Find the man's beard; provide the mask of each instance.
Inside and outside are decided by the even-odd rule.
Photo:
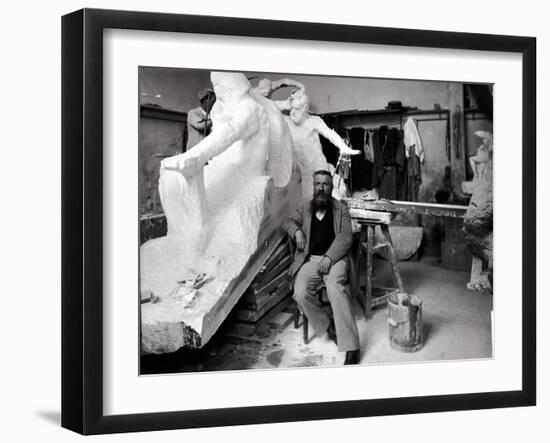
[[[314,196],[311,203],[313,211],[314,210],[325,210],[328,208],[329,200],[329,195],[322,191],[318,191]]]

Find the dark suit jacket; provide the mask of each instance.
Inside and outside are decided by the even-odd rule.
[[[353,238],[350,215],[346,204],[342,203],[331,197],[331,202],[333,211],[333,215],[335,238],[325,255],[334,263],[346,256],[353,243]],[[309,256],[309,249],[311,222],[311,202],[308,201],[301,206],[290,216],[283,222],[283,228],[292,239],[299,228],[304,232],[306,239],[306,245],[303,251],[296,249],[290,275],[294,276]]]

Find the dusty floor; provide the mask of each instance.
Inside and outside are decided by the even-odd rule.
[[[361,341],[361,364],[417,361],[492,358],[492,328],[491,324],[492,294],[466,290],[469,273],[442,268],[436,259],[426,258],[420,261],[400,262],[400,268],[406,291],[417,295],[423,299],[423,321],[424,347],[415,353],[406,353],[395,350],[390,346],[385,306],[376,308],[367,322],[361,310],[357,305],[357,320]],[[302,328],[294,329],[292,324],[282,331],[268,330],[261,337],[255,336],[244,340],[217,334],[204,349],[193,351],[179,351],[172,354],[142,357],[141,372],[145,374],[202,371],[320,366],[331,366],[343,364],[344,353],[338,352],[335,344],[326,337],[314,337],[307,346],[303,343]],[[388,262],[380,259],[375,264],[376,276],[375,285],[391,286]]]

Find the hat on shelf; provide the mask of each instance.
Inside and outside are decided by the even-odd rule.
[[[385,109],[398,110],[403,108],[402,103],[401,101],[389,101]]]

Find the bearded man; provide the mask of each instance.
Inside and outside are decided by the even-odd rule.
[[[291,271],[294,282],[294,299],[314,330],[316,336],[320,337],[327,333],[336,343],[340,352],[346,352],[345,364],[357,364],[360,360],[360,347],[358,331],[354,315],[348,280],[348,271],[350,264],[347,258],[347,254],[353,243],[351,222],[347,205],[332,198],[332,177],[329,171],[319,170],[313,174],[313,199],[303,204],[286,220],[283,226],[288,235],[296,241],[296,250]],[[333,313],[333,320],[323,309],[314,295],[323,281],[326,286],[327,294]]]

